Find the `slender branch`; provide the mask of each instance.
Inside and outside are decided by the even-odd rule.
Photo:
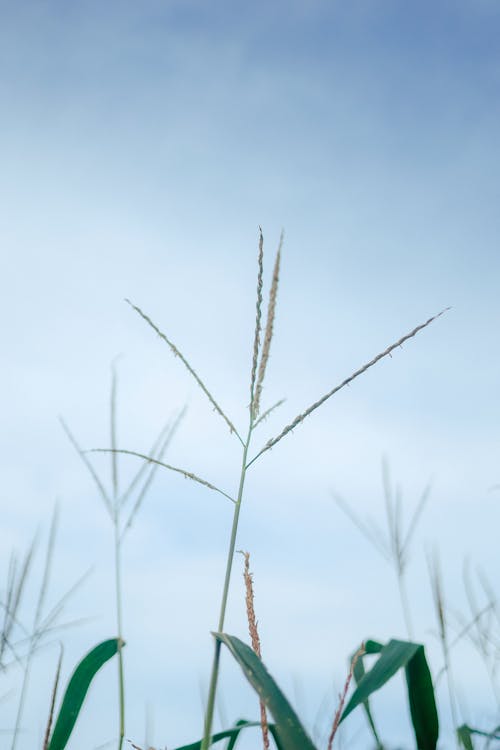
[[[179,357],[186,368],[206,395],[217,413],[222,417],[229,427],[231,433],[234,433],[241,443],[243,444],[242,438],[231,421],[224,412],[203,382],[184,356],[175,345],[156,325],[139,307],[135,305],[128,299],[124,300],[149,324],[161,339],[165,341],[175,356]]]
[[[254,428],[262,422],[276,409],[284,403],[285,403],[286,399],[284,398],[282,399],[281,399],[269,408],[256,420],[254,424]]]
[[[64,431],[75,449],[79,455],[82,461],[91,475],[97,487],[110,518],[113,519],[113,509],[111,501],[106,490],[97,473],[85,454],[86,452],[82,450],[69,428],[63,419],[59,416],[59,420]]]
[[[181,474],[185,477],[201,484],[212,490],[217,492],[229,499],[231,502],[235,503],[235,500],[228,494],[209,482],[189,471],[170,465],[138,452],[123,449],[119,449],[118,452],[123,454],[135,456],[151,463],[161,466],[170,470]],[[111,449],[98,448],[87,451],[88,452],[110,452]]]
[[[275,437],[269,440],[266,444],[251,460],[247,465],[247,468],[251,465],[265,452],[270,449],[280,441],[286,435],[306,419],[309,415],[323,404],[331,397],[381,360],[393,352],[397,348],[402,346],[405,342],[413,337],[451,308],[446,308],[430,318],[394,343],[367,363],[357,370],[300,414]]]

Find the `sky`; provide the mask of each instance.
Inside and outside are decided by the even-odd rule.
[[[408,638],[393,571],[334,501],[341,496],[359,517],[384,527],[383,460],[402,495],[406,524],[428,482],[431,494],[412,540],[407,574],[415,640],[425,644],[434,677],[442,667],[426,559],[439,553],[451,638],[471,619],[462,573],[468,569],[480,607],[485,601],[477,571],[483,571],[497,593],[500,462],[499,250],[500,6],[491,0],[403,3],[388,0],[239,2],[182,0],[64,3],[48,0],[1,3],[0,48],[0,305],[2,332],[0,379],[2,505],[0,593],[4,602],[10,555],[23,555],[35,533],[38,539],[21,620],[30,630],[53,507],[60,508],[47,608],[88,571],[88,576],[67,601],[59,623],[75,623],[49,635],[34,661],[17,749],[40,746],[61,639],[64,645],[62,681],[91,646],[115,634],[113,599],[113,530],[94,484],[60,426],[61,415],[84,448],[109,447],[109,400],[112,362],[118,374],[117,419],[119,447],[146,453],[164,423],[187,409],[164,459],[235,493],[242,448],[183,366],[124,300],[137,304],[175,343],[242,431],[246,430],[254,324],[259,225],[264,234],[265,296],[281,231],[285,230],[275,330],[263,396],[265,407],[286,398],[255,435],[256,450],[319,397],[414,327],[449,306],[447,313],[326,403],[254,464],[248,476],[236,547],[250,551],[264,659],[320,746],[324,747],[351,654],[364,638]],[[230,501],[167,470],[160,470],[123,545],[124,617],[127,717],[126,736],[137,744],[171,748],[199,740],[231,523]],[[487,729],[497,725],[499,712],[485,667],[471,640],[464,636],[452,651],[459,721]],[[110,663],[96,678],[68,749],[116,746],[116,665]],[[259,715],[254,694],[224,654],[216,727]],[[392,748],[413,746],[399,677],[373,700],[382,736]],[[248,641],[240,556],[236,556],[225,630]],[[19,695],[21,671],[13,665],[1,678],[0,728],[10,740]],[[339,735],[338,747],[370,747],[363,716],[352,715]],[[452,747],[450,708],[444,679],[437,688],[442,728],[440,748]],[[138,458],[119,456],[121,487],[139,466]],[[110,486],[110,456],[93,454],[90,459]]]

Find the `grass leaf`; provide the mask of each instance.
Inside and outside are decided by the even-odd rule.
[[[377,750],[382,750],[383,746],[378,733],[373,717],[368,698],[363,703],[363,707],[372,733],[376,743]],[[356,685],[358,685],[364,677],[366,673],[363,662],[363,656],[360,657],[354,665],[353,674]],[[368,654],[380,653],[383,647],[382,644],[372,641],[367,641],[365,644],[365,655]]]
[[[74,671],[67,687],[47,750],[63,750],[66,746],[73,729],[91,683],[95,675],[104,664],[117,653],[119,646],[118,639],[114,638],[101,643],[93,649],[83,658]]]
[[[260,722],[251,722],[240,719],[233,728],[216,733],[211,736],[210,745],[214,744],[224,739],[230,739],[226,750],[233,750],[242,730],[249,728],[260,727]],[[275,741],[278,750],[285,750],[285,746],[280,741],[277,735],[277,731],[274,724],[270,724],[269,729]],[[200,750],[202,743],[202,739],[193,743],[174,749],[177,750]]]
[[[366,645],[366,653],[380,653],[379,658],[370,671],[364,674],[343,713],[341,722],[360,704],[366,705],[369,696],[386,684],[399,669],[405,668],[411,717],[417,743],[418,750],[435,750],[439,731],[438,720],[432,681],[423,646],[416,643],[396,640],[392,640],[380,649],[381,644],[369,640]]]
[[[359,705],[363,703],[370,695],[378,690],[390,680],[391,678],[400,668],[405,667],[409,660],[413,657],[420,645],[396,640],[391,640],[388,644],[384,646],[380,652],[380,657],[371,670],[367,672],[362,680],[353,694],[342,715],[341,722]]]
[[[250,647],[235,637],[222,633],[214,633],[215,638],[220,642],[225,644],[242,669],[245,676],[273,716],[278,739],[286,750],[316,750],[292,707],[271,676],[262,662]]]
[[[470,729],[467,725],[461,725],[456,731],[459,744],[460,747],[464,748],[464,750],[474,750],[474,746],[472,740],[472,733]]]
[[[417,743],[418,750],[435,750],[439,734],[439,724],[432,681],[423,646],[420,646],[413,657],[408,662],[405,669],[408,690],[408,694],[411,717]]]

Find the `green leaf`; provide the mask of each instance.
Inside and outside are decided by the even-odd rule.
[[[472,735],[477,735],[488,739],[489,740],[500,740],[500,735],[496,733],[500,730],[500,726],[497,726],[494,730],[489,732],[482,730],[476,729],[464,724],[456,730],[458,739],[461,746],[465,748],[465,750],[474,750],[472,740]],[[487,747],[489,743],[485,746]]]
[[[417,743],[418,750],[435,750],[439,733],[439,724],[432,681],[423,646],[420,646],[407,664],[405,668],[411,717]]]
[[[342,714],[341,722],[359,705],[363,704],[370,720],[371,716],[367,702],[370,695],[381,688],[401,668],[405,668],[411,717],[417,743],[418,750],[435,750],[439,732],[439,727],[433,687],[430,673],[424,651],[424,647],[420,644],[395,640],[391,640],[388,644],[382,647],[378,642],[368,641],[366,647],[368,653],[380,653],[379,658],[370,671],[361,676],[361,670],[357,670],[360,678],[356,689]],[[374,728],[372,719],[369,724]]]
[[[96,674],[106,661],[113,657],[118,652],[119,644],[118,639],[114,638],[101,643],[93,649],[83,658],[74,671],[66,690],[47,750],[63,750],[65,747],[72,732],[91,682]]]
[[[243,720],[239,720],[233,728],[226,730],[220,732],[212,735],[210,745],[214,744],[224,739],[230,739],[226,750],[230,750],[230,748],[234,748],[239,735],[242,730],[253,727],[260,727],[260,722],[251,722]],[[269,730],[275,741],[278,750],[286,750],[280,742],[277,736],[276,728],[274,724],[269,724]],[[202,739],[191,744],[176,748],[176,750],[200,750],[202,745]]]
[[[367,654],[381,653],[380,652],[384,646],[380,643],[369,640],[365,642],[365,653],[354,663],[353,674],[355,684],[358,685],[366,674],[363,662],[363,657]],[[370,728],[376,743],[377,750],[383,750],[383,746],[376,728],[368,698],[363,703],[363,708],[366,714]],[[352,654],[351,661],[354,656],[354,654]],[[359,649],[355,652],[358,653]]]
[[[380,689],[401,667],[405,667],[409,660],[414,656],[420,645],[396,640],[391,640],[388,644],[384,646],[380,652],[379,658],[372,668],[361,680],[344,710],[341,717],[341,722],[359,705],[365,702],[372,693]]]
[[[250,647],[235,637],[222,633],[213,633],[216,639],[225,644],[242,669],[245,676],[273,715],[278,741],[285,750],[316,750],[295,712],[259,658]]]
[[[236,745],[239,735],[241,728],[249,723],[247,720],[240,720],[236,722],[235,727],[239,727],[240,729],[237,734],[230,739],[226,747],[226,750],[233,750]]]
[[[472,733],[469,727],[465,725],[460,726],[456,731],[460,747],[462,747],[466,750],[474,750],[472,739]]]

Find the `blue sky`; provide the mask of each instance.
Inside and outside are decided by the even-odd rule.
[[[3,5],[0,35],[0,198],[2,353],[2,562],[5,571],[11,548],[23,549],[36,528],[46,534],[55,498],[62,507],[53,597],[92,565],[93,574],[68,606],[67,618],[91,618],[66,636],[65,675],[81,653],[113,631],[110,529],[93,487],[57,424],[62,413],[85,447],[106,445],[110,362],[119,353],[119,444],[144,451],[166,417],[187,403],[188,411],[168,459],[229,488],[236,482],[239,450],[182,367],[122,301],[126,296],[139,305],[172,337],[240,425],[245,423],[253,323],[258,225],[263,226],[268,273],[282,226],[286,230],[278,312],[265,403],[286,397],[286,404],[261,428],[263,442],[325,391],[413,327],[450,304],[446,315],[317,412],[254,467],[241,520],[240,543],[252,553],[264,655],[311,727],[326,695],[318,733],[324,732],[345,672],[347,656],[363,637],[406,636],[391,571],[335,507],[332,492],[347,497],[359,513],[383,520],[381,457],[386,456],[411,510],[430,477],[434,487],[414,548],[409,574],[419,639],[425,641],[435,673],[439,666],[424,551],[439,543],[452,626],[466,605],[461,577],[465,557],[495,577],[499,495],[489,489],[500,481],[499,328],[499,8],[495,2],[286,2],[245,4],[221,2],[27,2]],[[171,747],[198,737],[210,659],[210,631],[215,626],[230,516],[223,499],[167,474],[160,474],[128,541],[125,557],[129,737],[143,742],[145,706],[154,716],[153,744]],[[116,677],[111,667],[96,686],[71,747],[98,747],[114,737],[115,721],[105,715]],[[457,662],[470,689],[462,701],[462,718],[471,724],[495,722],[494,704],[480,662],[465,642]],[[228,721],[256,712],[252,697],[226,659],[223,682]],[[45,711],[44,695],[32,689],[20,750],[38,741]],[[377,706],[389,740],[410,746],[405,722],[391,718],[396,693],[386,693]],[[243,594],[235,574],[227,629],[245,637]],[[362,719],[353,719],[343,741],[366,748]],[[58,649],[51,645],[40,655],[39,675],[53,669]],[[14,697],[1,705],[0,726],[11,727]],[[449,747],[447,693],[443,690],[443,747]]]

